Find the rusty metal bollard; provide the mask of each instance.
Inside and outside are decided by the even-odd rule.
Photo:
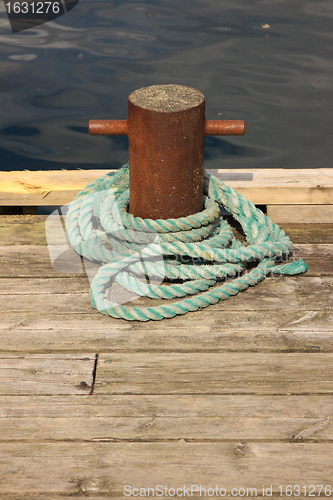
[[[205,120],[205,98],[201,92],[191,87],[170,84],[168,85],[156,85],[139,89],[130,94],[128,98],[128,120],[89,120],[89,133],[95,135],[128,135],[129,143],[130,213],[138,218],[163,219],[184,217],[202,211],[203,207],[203,183],[204,135],[245,135],[245,121]]]

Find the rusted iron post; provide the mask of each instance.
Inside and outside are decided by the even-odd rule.
[[[130,213],[137,217],[156,219],[178,218],[200,212],[203,207],[203,183],[204,139],[205,135],[243,135],[245,131],[244,121],[205,120],[205,98],[201,92],[190,87],[179,85],[157,85],[135,90],[128,98],[128,120],[89,120],[89,133],[96,135],[129,135]]]

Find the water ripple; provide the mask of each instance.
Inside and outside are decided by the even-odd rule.
[[[330,167],[333,150],[329,134],[332,127],[333,107],[333,65],[331,51],[333,5],[315,0],[264,0],[248,1],[194,0],[135,0],[83,0],[67,14],[40,27],[16,34],[11,33],[3,2],[0,1],[0,98],[1,113],[0,132],[1,168],[5,170],[31,168],[116,168],[127,160],[127,137],[90,137],[87,133],[88,119],[127,118],[127,94],[140,87],[162,83],[188,84],[204,92],[206,99],[206,116],[210,119],[246,119],[246,137],[206,138],[205,160],[207,168],[219,168],[223,165],[235,168],[265,168],[286,167],[299,168]]]

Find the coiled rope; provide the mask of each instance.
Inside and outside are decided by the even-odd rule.
[[[77,196],[71,204],[66,217],[66,227],[69,240],[76,252],[86,259],[103,263],[91,283],[90,296],[93,307],[102,313],[117,318],[142,321],[161,320],[201,309],[225,299],[261,281],[270,273],[294,275],[305,272],[307,267],[303,259],[276,265],[276,260],[285,258],[291,251],[292,243],[283,231],[247,199],[215,177],[204,172],[204,192],[205,208],[202,212],[180,219],[156,220],[136,218],[127,212],[129,201],[129,167],[128,163],[115,173],[110,173],[91,182]],[[171,303],[148,307],[133,307],[126,305],[118,305],[110,299],[107,292],[113,282],[138,295],[158,299],[170,299],[191,296]],[[246,246],[234,238],[230,224],[219,215],[221,204],[241,225],[246,238]],[[182,282],[155,286],[137,278],[145,275],[171,281],[182,280]],[[249,262],[258,264],[249,271],[245,272]],[[215,286],[222,279],[224,284]],[[163,258],[161,266],[161,251]]]

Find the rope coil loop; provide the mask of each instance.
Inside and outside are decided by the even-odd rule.
[[[288,255],[293,244],[282,230],[248,200],[218,179],[204,171],[204,210],[199,213],[178,219],[158,220],[142,219],[127,213],[129,202],[129,166],[127,162],[117,173],[110,173],[91,182],[77,196],[71,204],[66,217],[66,228],[69,240],[75,251],[88,260],[103,263],[91,282],[90,296],[93,307],[104,314],[117,318],[142,321],[161,320],[201,309],[225,299],[256,284],[271,273],[294,275],[305,272],[308,268],[303,260],[276,265],[275,259]],[[121,300],[109,297],[110,283],[123,287],[128,293],[155,299],[171,299],[190,296],[179,301],[148,307],[133,307],[121,304]],[[219,215],[221,204],[241,225],[246,238],[246,246],[235,239],[230,224]],[[247,264],[259,261],[257,266],[245,273]],[[166,285],[161,284],[163,280],[183,282]],[[224,284],[215,286],[218,280],[224,280]]]

